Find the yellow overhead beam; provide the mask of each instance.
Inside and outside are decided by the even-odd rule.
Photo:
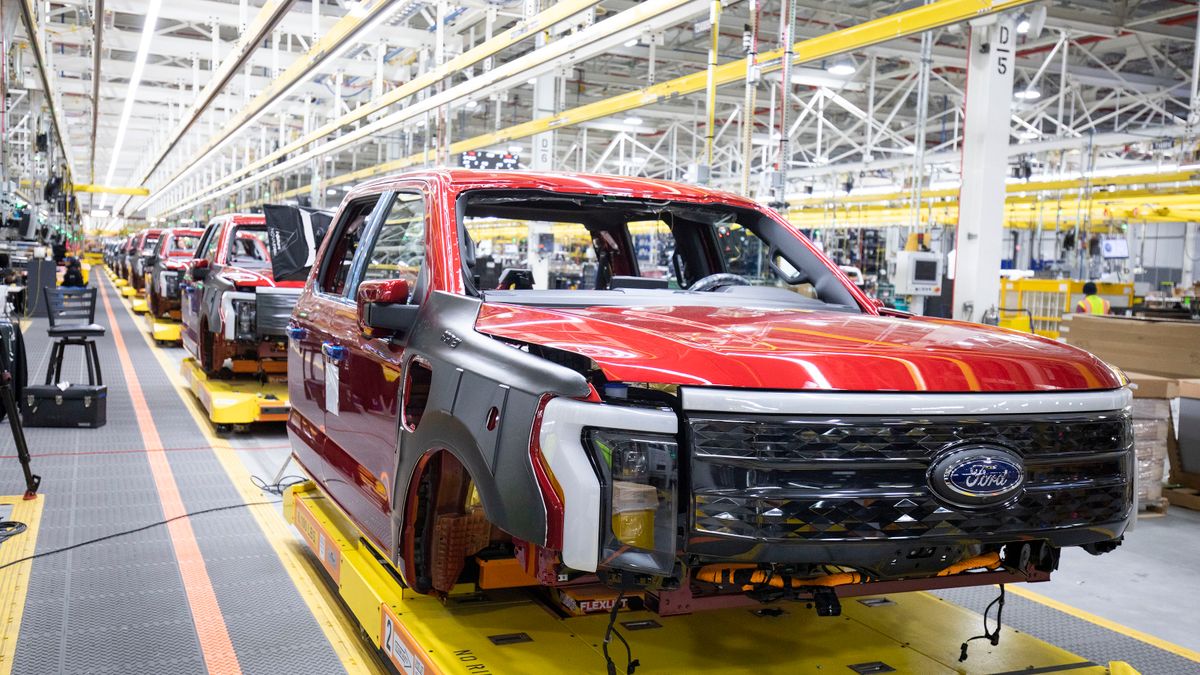
[[[259,47],[271,34],[293,4],[295,0],[267,0],[250,24],[243,28],[240,38],[230,53],[221,61],[205,86],[200,92],[187,115],[173,131],[142,177],[141,182],[145,184],[183,137],[231,81],[239,70]]]
[[[551,7],[528,19],[521,21],[487,41],[408,81],[394,89],[272,152],[250,164],[222,177],[204,189],[209,190],[226,185],[241,176],[252,174],[303,148],[350,126],[435,84],[467,69],[526,39],[598,4],[600,0],[560,0]],[[351,17],[347,14],[331,32],[279,77],[275,83],[252,102],[243,112],[231,119],[224,129],[190,162],[169,178],[155,193],[155,199],[170,188],[232,133],[245,124],[259,111],[306,73],[337,44],[350,29]]]
[[[357,6],[356,11],[347,13],[332,26],[320,39],[315,41],[308,52],[294,61],[240,111],[226,122],[224,126],[188,161],[183,164],[155,194],[160,194],[194,168],[205,158],[227,142],[231,136],[268,108],[274,102],[301,84],[310,73],[332,55],[338,51],[338,47],[353,39],[354,35],[367,26],[391,5],[391,0],[365,0]],[[148,180],[154,168],[144,176],[143,181]]]
[[[818,60],[999,11],[1026,4],[1032,0],[942,0],[793,44],[795,64]],[[563,128],[614,115],[679,96],[701,92],[707,88],[708,71],[702,70],[678,78],[493,132],[454,143],[450,147],[450,155],[497,145],[546,131]],[[327,183],[335,185],[354,182],[434,160],[434,151],[417,154],[332,178]],[[715,67],[713,77],[717,86],[744,81],[748,59],[740,59]],[[785,50],[781,48],[759,54],[758,62],[763,74],[781,69]]]
[[[1138,185],[1149,185],[1167,183],[1180,183],[1200,181],[1200,171],[1170,171],[1150,174],[1054,180],[1006,184],[1006,191],[1010,194],[1065,191],[1089,187],[1096,191],[1092,197],[1099,198],[1105,194],[1097,190],[1111,186]],[[880,203],[912,200],[912,191],[897,191],[886,193],[850,195],[832,197],[814,197],[792,200],[790,206],[817,206],[830,203],[851,204]],[[923,200],[958,196],[959,187],[922,191]]]
[[[793,65],[822,59],[1027,4],[1033,0],[939,0],[932,3],[795,43]],[[451,144],[450,155],[476,150],[622,113],[676,97],[705,91],[708,83],[708,71],[703,70],[658,84],[622,94]],[[327,185],[347,184],[433,161],[437,151],[431,150],[327,179]],[[715,67],[713,77],[718,86],[744,81],[748,61],[744,58]],[[759,54],[758,62],[763,73],[781,70],[785,50],[781,48]],[[274,195],[278,198],[299,195],[303,190]]]
[[[72,185],[74,192],[81,193],[95,193],[114,194],[138,196],[144,196],[149,194],[149,190],[145,187],[127,186],[106,186],[95,184],[82,184],[76,183]]]

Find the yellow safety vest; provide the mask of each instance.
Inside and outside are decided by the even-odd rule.
[[[1077,312],[1098,315],[1105,315],[1109,313],[1110,309],[1110,303],[1103,298],[1097,295],[1088,295],[1078,303]]]

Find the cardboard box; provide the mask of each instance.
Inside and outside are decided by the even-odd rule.
[[[1178,381],[1178,396],[1188,398],[1200,399],[1200,379],[1183,379]]]
[[[1190,321],[1142,319],[1078,314],[1064,316],[1064,337],[1067,343],[1089,351],[1101,359],[1124,370],[1165,377],[1200,378],[1200,322]]]
[[[1125,373],[1132,383],[1138,385],[1133,390],[1133,398],[1171,399],[1179,396],[1180,381],[1177,379],[1126,371]]]

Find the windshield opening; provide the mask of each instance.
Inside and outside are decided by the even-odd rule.
[[[564,194],[533,190],[484,190],[465,191],[458,201],[458,214],[465,282],[471,291],[497,301],[531,304],[598,305],[654,302],[653,297],[669,303],[777,305],[860,311],[853,295],[835,274],[830,264],[805,244],[798,234],[762,212],[728,205],[634,199],[624,197]]]
[[[170,244],[171,248],[167,255],[174,256],[189,256],[195,253],[201,236],[193,234],[173,234]]]
[[[266,242],[267,233],[265,225],[240,225],[235,227],[231,235],[228,254],[228,265],[250,269],[257,269],[270,268],[271,264],[269,253]]]
[[[149,255],[153,253],[161,235],[146,235],[142,243],[141,250],[141,255]]]

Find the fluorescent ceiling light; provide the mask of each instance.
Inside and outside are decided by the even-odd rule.
[[[1040,138],[1041,134],[1038,132],[1030,130],[1025,130],[1017,135],[1019,139],[1024,140],[1034,140]]]
[[[1041,93],[1037,89],[1028,88],[1014,93],[1014,96],[1019,99],[1026,100],[1033,100],[1041,97]]]
[[[507,151],[512,154],[516,154],[522,151],[523,147],[517,144],[512,145],[508,146]]]
[[[527,84],[531,85],[535,85],[537,81],[537,78],[530,78],[527,80]]]
[[[134,67],[127,88],[127,93],[119,123],[116,140],[112,147],[112,153],[104,184],[113,185],[113,177],[117,166],[133,107],[136,102],[137,92],[148,56],[150,45],[154,36],[162,0],[150,0],[145,16]],[[107,204],[108,194],[101,199],[101,209]]]
[[[839,76],[848,76],[853,74],[857,71],[855,67],[852,63],[845,61],[840,61],[832,64],[827,68],[827,72],[832,75]]]
[[[339,192],[337,188],[330,188],[326,190],[326,195],[331,195],[329,196],[335,195]]]
[[[167,183],[153,191],[148,197],[141,202],[136,210],[143,210],[163,196],[166,192],[204,164],[211,158],[219,156],[222,150],[236,138],[242,129],[249,129],[297,90],[321,74],[322,67],[312,69],[306,76],[297,79],[280,92],[249,119],[232,131],[218,144],[205,152],[191,164],[189,168]],[[323,64],[332,63],[343,56],[349,49],[365,42],[367,37],[388,20],[403,3],[391,3],[389,8],[385,9],[364,26],[354,31],[353,39],[346,39],[331,53],[322,59]],[[367,3],[361,0],[352,5],[348,14],[360,18],[367,14]],[[156,11],[162,0],[152,0],[155,5],[151,8]],[[130,87],[136,87],[135,83],[131,80]]]
[[[639,38],[632,38],[624,43],[624,47],[636,47],[639,43]]]
[[[465,103],[465,108],[469,110],[476,109],[478,106],[478,102],[474,100],[470,100]]]
[[[640,126],[643,122],[642,118],[635,116],[631,115],[624,118],[623,122],[627,125],[634,126]]]
[[[1030,31],[1031,26],[1030,22],[1028,18],[1022,18],[1016,26],[1016,32],[1019,34],[1026,34]]]
[[[90,215],[94,218],[107,218],[111,213],[106,209],[93,209]]]

